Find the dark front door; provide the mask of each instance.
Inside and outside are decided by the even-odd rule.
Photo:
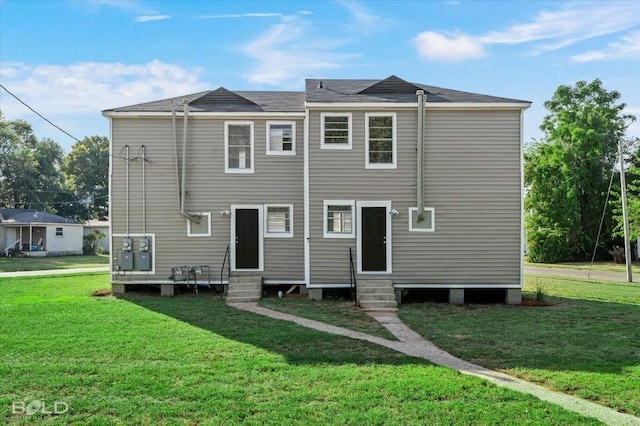
[[[236,209],[235,212],[235,261],[236,269],[259,269],[259,215],[257,209]]]
[[[385,207],[362,207],[362,235],[361,239],[362,243],[362,271],[387,271],[386,242],[386,222],[387,220]]]

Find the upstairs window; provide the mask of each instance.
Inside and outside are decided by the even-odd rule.
[[[353,238],[355,235],[354,211],[354,201],[337,200],[326,200],[324,203],[324,238]]]
[[[366,113],[365,118],[366,124],[365,133],[366,168],[396,168],[396,113]]]
[[[267,122],[267,147],[266,151],[267,155],[295,155],[295,122]]]
[[[225,122],[225,173],[253,173],[254,147],[254,139],[253,122]]]
[[[351,149],[352,145],[352,124],[351,113],[321,113],[321,149]]]

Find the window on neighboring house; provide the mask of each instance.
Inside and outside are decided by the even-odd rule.
[[[266,237],[280,237],[282,238],[293,237],[293,205],[266,205],[265,225],[264,228]]]
[[[56,227],[55,234],[55,235],[59,237],[63,237],[63,227]]]
[[[423,220],[418,223],[418,214],[417,207],[409,207],[409,231],[422,232],[435,232],[435,209],[431,207],[424,207]]]
[[[211,212],[206,212],[202,213],[189,213],[193,216],[200,219],[198,220],[187,219],[187,237],[206,237],[211,236]]]
[[[324,237],[329,238],[351,238],[355,236],[355,223],[354,219],[355,203],[349,200],[326,200],[324,203]]]
[[[230,173],[253,173],[254,145],[254,139],[253,122],[225,122],[225,172]]]
[[[351,113],[321,113],[321,149],[351,149],[352,145],[352,135],[351,126],[352,121]]]
[[[367,113],[365,116],[365,134],[366,168],[396,168],[396,113]]]
[[[267,147],[266,151],[267,155],[295,155],[295,122],[267,122]]]

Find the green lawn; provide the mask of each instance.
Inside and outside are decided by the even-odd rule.
[[[626,266],[623,264],[615,264],[613,261],[609,262],[600,261],[598,262],[594,262],[593,265],[589,262],[565,262],[548,264],[550,263],[537,263],[525,262],[525,265],[529,266],[550,268],[567,269],[588,270],[599,271],[618,272],[622,273],[626,272]],[[635,272],[640,273],[640,262],[632,262],[632,271]]]
[[[246,424],[253,425],[318,424],[352,425],[461,424],[594,424],[598,423],[529,396],[500,388],[482,380],[403,355],[373,344],[331,335],[227,307],[218,295],[164,297],[132,294],[126,298],[90,297],[92,291],[108,286],[106,274],[65,277],[8,278],[0,280],[0,423],[29,424],[38,418],[45,423],[166,425],[171,424]],[[43,399],[50,409],[54,401],[67,402],[70,411],[59,416],[41,415],[11,415],[12,402],[29,402]]]
[[[93,267],[108,266],[109,262],[109,255],[81,255],[78,256],[42,257],[13,257],[9,258],[5,257],[0,257],[0,272],[30,271],[39,270],[72,269],[75,268],[88,268]]]
[[[533,292],[538,284],[543,285],[553,306],[533,307],[498,305],[472,305],[454,306],[446,304],[403,304],[399,316],[416,331],[440,347],[461,358],[569,393],[640,417],[640,285],[539,277],[527,277],[525,289]]]

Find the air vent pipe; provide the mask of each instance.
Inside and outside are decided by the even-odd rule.
[[[418,103],[418,117],[417,124],[418,122],[417,151],[417,222],[419,223],[424,220],[424,201],[423,196],[424,192],[423,188],[424,182],[424,126],[425,104],[425,95],[423,90],[419,90],[416,92]]]

